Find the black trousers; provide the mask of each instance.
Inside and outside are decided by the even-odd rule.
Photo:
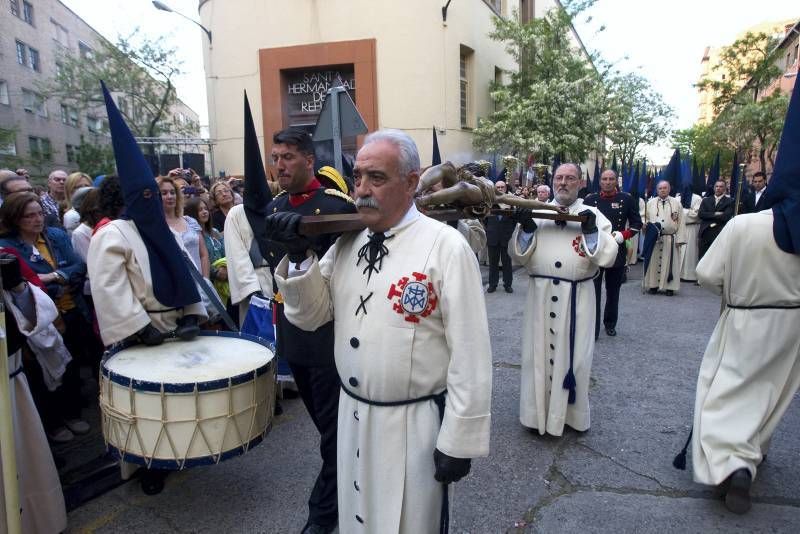
[[[309,522],[327,526],[336,524],[338,519],[337,486],[337,430],[338,402],[340,390],[340,381],[335,366],[319,367],[311,367],[290,363],[290,367],[300,395],[315,426],[320,434],[320,453],[323,463],[309,498]]]
[[[723,227],[720,225],[713,227],[708,227],[699,238],[698,255],[698,260],[703,258],[703,257],[721,231]]]
[[[625,271],[625,265],[612,268],[601,268],[599,274],[594,280],[596,299],[596,320],[595,337],[599,336],[600,322],[600,315],[601,293],[603,280],[605,277],[606,295],[606,303],[603,315],[603,325],[607,328],[615,328],[618,320],[619,293]]]
[[[503,277],[503,283],[504,287],[508,288],[512,286],[512,281],[513,277],[511,260],[508,252],[508,248],[507,244],[500,246],[488,246],[489,272],[489,277],[488,284],[491,289],[497,287],[499,279],[499,262],[502,261]]]

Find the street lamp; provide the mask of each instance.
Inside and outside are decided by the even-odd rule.
[[[153,0],[152,3],[156,9],[176,14],[193,23],[201,28],[206,34],[209,40],[209,44],[213,43],[212,42],[212,35],[211,31],[198,22],[186,16],[181,13],[174,10],[162,2],[157,0]]]

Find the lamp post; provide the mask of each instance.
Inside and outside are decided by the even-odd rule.
[[[181,13],[174,10],[162,2],[157,0],[153,0],[152,3],[155,8],[163,11],[173,13],[193,23],[202,29],[206,34],[209,40],[209,44],[213,43],[212,42],[212,35],[211,31],[198,22],[187,16]]]

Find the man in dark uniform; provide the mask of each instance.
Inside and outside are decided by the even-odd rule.
[[[701,220],[699,232],[699,257],[701,260],[727,222],[734,217],[734,200],[725,194],[726,188],[726,183],[719,179],[714,185],[714,194],[703,199],[698,210],[698,216]]]
[[[606,284],[606,304],[603,316],[603,322],[607,335],[616,336],[620,287],[625,273],[627,252],[625,242],[642,229],[642,223],[638,207],[638,198],[634,198],[627,193],[618,191],[618,179],[615,171],[608,169],[603,172],[600,177],[600,193],[590,193],[584,200],[585,205],[596,207],[606,216],[612,225],[612,233],[619,247],[617,257],[612,267],[608,268],[600,268],[600,274],[594,279],[596,298],[596,317],[595,338],[599,337],[601,291],[603,278]]]
[[[489,267],[488,293],[493,293],[496,289],[499,279],[499,264],[502,260],[503,276],[503,285],[507,293],[513,293],[512,282],[513,278],[511,261],[508,251],[508,242],[516,226],[516,222],[510,216],[490,215],[486,217],[486,226]],[[499,195],[506,194],[506,182],[499,181],[494,185]]]
[[[766,198],[763,194],[766,189],[766,176],[764,172],[758,171],[752,175],[751,183],[753,190],[743,196],[743,206],[740,206],[740,213],[753,213],[761,211],[766,208]]]
[[[336,444],[338,404],[340,384],[334,361],[334,330],[332,321],[311,332],[301,330],[290,323],[284,316],[281,296],[275,286],[277,345],[277,354],[288,362],[302,399],[321,437],[320,450],[323,464],[309,499],[309,519],[302,532],[306,534],[331,532],[336,528],[338,517],[336,479]],[[336,189],[324,189],[314,174],[314,149],[310,135],[301,129],[289,128],[278,132],[273,136],[272,161],[277,170],[278,181],[283,191],[272,200],[267,208],[267,214],[289,211],[303,215],[315,215],[353,213],[357,211],[351,198]],[[305,258],[306,246],[322,257],[338,236],[331,234],[324,234],[303,240],[301,260]],[[266,259],[273,273],[281,259],[288,253],[291,260],[296,253],[293,242],[290,250],[277,241],[268,241]]]

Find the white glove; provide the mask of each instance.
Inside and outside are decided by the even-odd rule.
[[[615,240],[618,244],[623,244],[625,240],[621,232],[616,232],[615,230],[612,234]]]

